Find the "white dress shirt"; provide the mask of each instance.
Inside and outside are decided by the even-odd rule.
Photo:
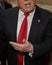
[[[24,15],[24,11],[23,13],[20,9],[19,11],[18,19],[17,32],[17,41],[18,39],[18,35],[23,21],[25,16]],[[34,14],[35,10],[32,12],[31,12],[27,18],[28,22],[28,27],[27,36],[26,40],[28,40],[30,30],[32,22],[32,21]]]
[[[17,32],[17,39],[18,41],[18,37],[21,26],[25,16],[24,15],[24,11],[23,13],[20,9],[19,11],[18,19]],[[28,25],[27,36],[26,40],[28,40],[30,30],[32,22],[33,17],[35,12],[35,8],[34,11],[28,14],[30,15],[27,17]],[[25,62],[23,60],[23,65],[25,65]],[[25,57],[25,56],[24,55],[24,57]]]

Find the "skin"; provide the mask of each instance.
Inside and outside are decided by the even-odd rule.
[[[10,41],[9,44],[11,44],[14,48],[14,49],[19,51],[20,52],[26,52],[33,53],[33,45],[29,42],[24,39],[23,38],[24,42],[23,40],[22,44],[17,43]]]
[[[24,12],[32,12],[34,10],[36,2],[36,0],[16,0],[17,3],[20,9]]]
[[[16,43],[12,41],[9,41],[9,43],[12,44],[10,45],[14,47],[14,49],[19,51],[20,52],[29,52],[33,53],[33,46],[30,42],[25,40],[26,39],[21,40],[24,42],[22,42],[23,44]],[[33,11],[35,7],[36,1],[37,0],[16,0],[17,3],[20,9],[24,12],[29,12],[29,13]]]

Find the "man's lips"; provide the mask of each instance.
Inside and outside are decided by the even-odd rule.
[[[26,2],[25,5],[25,6],[29,7],[27,6],[30,6],[30,3],[28,2]]]

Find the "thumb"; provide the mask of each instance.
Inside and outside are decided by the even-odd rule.
[[[27,42],[28,44],[28,41],[24,39],[21,41],[26,44]]]

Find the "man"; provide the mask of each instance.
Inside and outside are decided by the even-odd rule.
[[[45,55],[50,52],[52,45],[51,47],[52,41],[52,22],[51,13],[50,13],[47,11],[42,9],[35,5],[36,4],[36,0],[17,0],[18,7],[10,9],[4,12],[3,11],[3,15],[2,13],[0,19],[1,20],[0,25],[0,39],[3,39],[4,40],[5,38],[7,43],[3,45],[7,46],[4,48],[8,48],[6,49],[7,53],[8,65],[46,65],[47,61],[46,63]]]
[[[0,0],[0,11],[3,11],[7,9],[12,8],[12,5],[10,4],[5,0]],[[4,49],[2,49],[2,53],[0,59],[2,63],[2,65],[6,65],[5,62],[6,61],[5,58],[5,54]],[[3,46],[2,42],[1,44],[0,42],[0,49],[1,47],[2,46]]]

